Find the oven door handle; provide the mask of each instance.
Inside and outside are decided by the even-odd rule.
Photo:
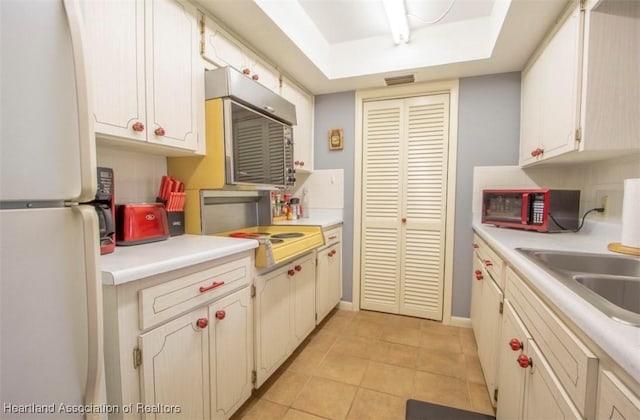
[[[529,193],[523,193],[522,196],[521,220],[522,225],[523,224],[528,224],[529,214]]]

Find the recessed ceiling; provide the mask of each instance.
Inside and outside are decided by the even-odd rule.
[[[405,0],[411,32],[409,43],[397,45],[393,42],[381,0],[195,0],[228,29],[284,72],[315,94],[385,86],[384,78],[412,73],[418,82],[521,70],[533,51],[567,5],[567,0]],[[428,24],[441,17],[446,10],[450,10],[438,23]]]

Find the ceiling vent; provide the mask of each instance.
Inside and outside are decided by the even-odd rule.
[[[415,81],[413,73],[409,75],[406,75],[393,77],[389,77],[384,79],[386,83],[387,86],[390,86],[402,84],[412,83]]]

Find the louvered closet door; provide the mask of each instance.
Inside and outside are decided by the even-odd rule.
[[[400,289],[401,233],[402,159],[402,145],[401,140],[404,136],[404,100],[387,100],[365,103],[363,110],[363,173],[362,218],[361,287],[361,308],[367,309],[399,313]]]
[[[444,274],[444,233],[445,229],[449,111],[449,95],[433,95],[424,97],[371,102],[364,104],[363,139],[363,171],[361,308],[441,320]]]
[[[402,182],[404,186],[403,206],[404,212],[402,217],[406,219],[403,232],[402,274],[400,300],[400,313],[438,320],[442,319],[442,298],[443,294],[447,172],[448,153],[449,95],[433,95],[425,97],[406,99],[407,124],[405,146],[405,163]]]

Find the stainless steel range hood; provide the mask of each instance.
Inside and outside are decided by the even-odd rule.
[[[297,125],[295,106],[291,103],[274,92],[231,67],[228,66],[205,72],[205,100],[219,98],[230,97],[243,104],[280,121],[293,125]]]

